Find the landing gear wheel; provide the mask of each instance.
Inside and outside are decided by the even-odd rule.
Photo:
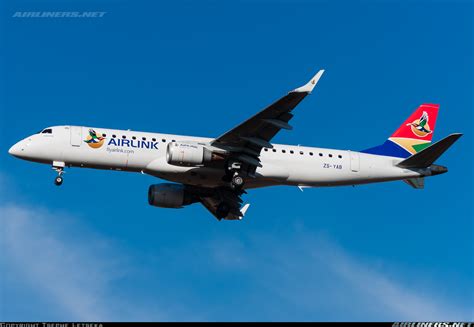
[[[64,177],[58,176],[56,177],[54,182],[56,186],[60,186],[63,182],[63,178]]]
[[[232,182],[232,187],[235,189],[241,189],[244,184],[244,179],[239,175],[237,174],[233,176],[232,179],[231,184]]]
[[[218,206],[216,212],[216,214],[219,220],[226,217],[229,213],[230,211],[230,207],[227,203],[223,202],[221,202]]]

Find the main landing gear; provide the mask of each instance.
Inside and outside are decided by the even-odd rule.
[[[228,182],[230,178],[230,183],[231,189],[237,193],[238,194],[240,194],[244,192],[242,188],[244,184],[244,180],[242,176],[236,171],[229,171],[234,174],[227,177]],[[220,220],[228,216],[231,210],[231,206],[227,203],[223,201],[218,206],[216,212],[217,219]]]
[[[244,179],[240,173],[241,169],[241,163],[236,161],[230,161],[228,164],[226,173],[227,177],[226,177],[229,182],[230,180],[230,185],[233,190],[240,191],[242,188],[244,184]]]
[[[227,183],[232,191],[237,197],[244,193],[246,193],[243,188],[245,181],[243,176],[248,176],[242,170],[242,163],[232,158],[227,161],[226,165],[225,176],[221,179]],[[226,218],[230,213],[232,209],[231,204],[227,203],[225,197],[221,197],[221,201],[218,205],[216,209],[216,215],[218,220]]]
[[[244,181],[243,177],[238,174],[238,172],[235,172],[233,177],[232,178],[231,182],[233,190],[234,189],[239,190],[243,187],[244,183]]]

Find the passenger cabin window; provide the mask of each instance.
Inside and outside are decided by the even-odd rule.
[[[286,150],[282,149],[282,153],[286,153]]]
[[[116,138],[116,135],[114,134],[111,136],[114,138]]]
[[[290,150],[290,154],[293,154],[295,152],[292,150]]]
[[[145,141],[146,141],[146,137],[142,137],[142,140]]]
[[[276,149],[272,149],[273,152],[277,152],[277,150]]]
[[[332,158],[332,154],[329,154],[329,157]]]
[[[342,155],[338,155],[338,158],[342,158]]]
[[[321,153],[319,153],[319,156],[322,157],[324,155]]]
[[[104,137],[106,137],[106,134],[104,133],[101,135]]]
[[[126,139],[126,136],[124,135],[121,136],[123,137],[121,138]]]
[[[156,142],[156,138],[152,138],[152,141],[155,142]]]
[[[266,148],[264,148],[264,151],[268,151],[268,149]]]
[[[312,156],[313,156],[313,152],[309,152],[309,155]]]
[[[131,137],[133,138],[131,139],[136,140],[136,137],[134,136]]]
[[[52,129],[48,128],[49,129],[45,129],[40,133],[43,134],[52,134]]]
[[[162,139],[162,142],[166,142],[166,139]]]
[[[305,153],[302,151],[299,152],[301,156],[302,155]]]

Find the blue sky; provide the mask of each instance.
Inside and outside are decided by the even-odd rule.
[[[2,130],[0,160],[0,320],[452,320],[474,320],[473,177],[473,2],[463,1],[172,1],[2,1],[0,25],[0,126]],[[253,190],[244,198],[252,204],[243,222],[218,222],[197,204],[178,211],[149,207],[145,198],[149,184],[161,182],[152,177],[136,174],[76,169],[68,170],[63,187],[55,188],[50,167],[13,159],[6,150],[19,139],[50,125],[71,124],[216,137],[295,87],[302,85],[320,68],[327,69],[315,92],[296,108],[292,132],[280,132],[274,142],[360,150],[382,143],[420,103],[440,103],[435,140],[455,131],[466,134],[438,162],[449,167],[450,173],[426,180],[426,190],[415,190],[401,182],[349,187],[304,190],[286,187]],[[11,18],[16,11],[104,11],[104,18]]]

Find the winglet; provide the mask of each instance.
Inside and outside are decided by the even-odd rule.
[[[239,220],[241,220],[245,215],[245,214],[247,211],[250,205],[249,203],[248,203],[244,205],[240,211],[241,211],[241,217],[240,215]]]
[[[306,84],[292,91],[292,92],[307,93],[311,93],[314,88],[323,74],[324,72],[324,70],[319,70],[317,74]]]

